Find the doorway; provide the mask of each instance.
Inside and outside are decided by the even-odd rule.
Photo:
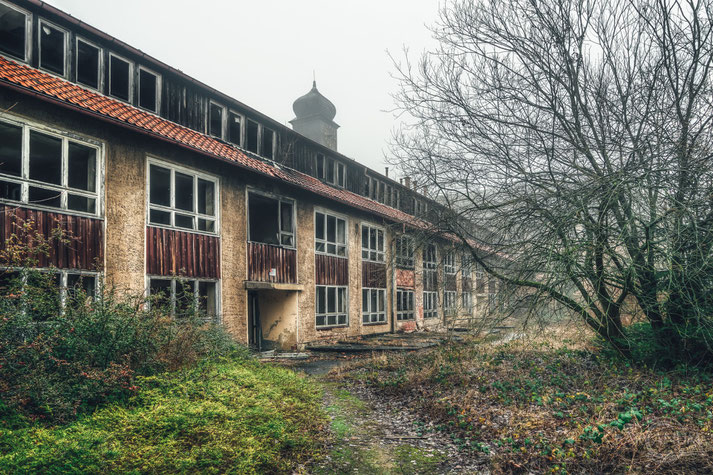
[[[250,347],[258,351],[262,351],[263,347],[262,331],[262,327],[260,319],[259,296],[257,291],[250,291],[248,294],[248,308],[249,344]]]

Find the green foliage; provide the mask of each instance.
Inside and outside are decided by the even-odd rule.
[[[72,472],[197,473],[288,473],[319,451],[321,434],[326,420],[319,403],[321,395],[320,389],[287,370],[261,364],[241,356],[204,361],[192,368],[148,377],[137,377],[138,392],[125,403],[114,403],[65,426],[50,428],[35,423],[0,431],[0,473],[63,473]]]

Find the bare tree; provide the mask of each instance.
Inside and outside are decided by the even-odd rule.
[[[476,242],[513,258],[506,269],[487,260],[474,250],[474,257],[488,272],[511,284],[531,289],[532,298],[553,300],[573,312],[624,355],[630,352],[622,320],[623,308],[634,307],[650,323],[658,340],[678,356],[710,359],[713,355],[713,227],[713,194],[711,62],[713,58],[713,2],[649,0],[451,0],[442,6],[439,23],[432,29],[440,45],[413,64],[408,57],[396,64],[401,87],[395,99],[407,125],[395,134],[392,162],[434,191],[449,210],[439,221],[466,244]]]

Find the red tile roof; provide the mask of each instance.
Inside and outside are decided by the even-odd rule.
[[[176,144],[222,160],[232,162],[239,166],[280,180],[349,206],[375,214],[385,219],[423,229],[428,227],[427,223],[406,213],[344,189],[334,188],[313,177],[293,169],[270,164],[254,157],[234,146],[152,114],[120,101],[84,88],[78,85],[0,56],[0,84],[5,84],[47,100],[91,114],[99,118],[130,127],[137,131],[172,142]]]

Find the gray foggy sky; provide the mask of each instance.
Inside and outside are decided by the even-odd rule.
[[[124,0],[120,1],[48,0],[51,4],[262,112],[283,123],[293,118],[292,102],[311,88],[312,73],[315,69],[319,91],[334,103],[337,109],[336,121],[339,125],[339,151],[383,173],[383,155],[387,150],[392,129],[397,125],[396,119],[387,111],[394,106],[390,93],[395,92],[396,84],[389,74],[394,71],[386,50],[401,58],[403,46],[408,46],[411,53],[418,53],[434,43],[426,26],[435,22],[439,2],[435,0],[365,0],[359,1],[311,0],[194,1],[182,0]]]

